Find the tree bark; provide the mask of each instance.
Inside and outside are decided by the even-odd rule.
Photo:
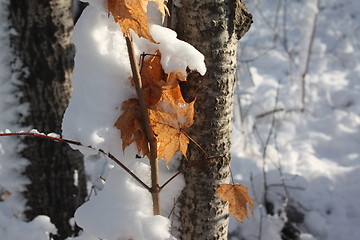
[[[80,0],[72,0],[73,17],[74,21],[74,25],[76,24],[81,15],[83,11],[89,4],[89,3],[80,2]]]
[[[233,93],[235,77],[237,44],[239,39],[248,31],[252,22],[252,17],[240,0],[181,0],[182,7],[176,9],[177,13],[177,24],[176,28],[179,38],[191,44],[204,54],[208,72],[203,77],[196,74],[190,74],[186,83],[182,85],[182,91],[188,102],[196,97],[195,110],[195,122],[189,131],[192,138],[203,147],[209,156],[214,157],[184,173],[186,185],[179,200],[180,204],[180,238],[185,240],[192,239],[196,240],[209,239],[227,239],[229,218],[227,203],[221,201],[214,191],[220,184],[229,182],[230,172],[229,168],[230,158],[230,142],[232,121],[233,99]],[[185,166],[206,157],[202,151],[194,144],[190,144],[187,156],[189,160],[182,161]]]
[[[9,8],[12,25],[16,31],[11,40],[15,53],[22,63],[24,69],[19,72],[21,82],[18,90],[22,92],[21,102],[29,103],[29,113],[21,124],[25,126],[38,129],[42,132],[53,132],[60,133],[63,114],[67,106],[71,91],[70,80],[73,64],[74,50],[70,39],[73,26],[71,7],[71,0],[52,0],[48,1],[38,0],[34,1],[22,0],[11,0]],[[62,239],[74,235],[76,231],[69,223],[69,219],[73,217],[74,212],[80,204],[84,202],[87,192],[82,155],[78,152],[71,150],[69,146],[28,137],[24,139],[25,146],[21,155],[31,161],[24,173],[30,181],[24,194],[29,208],[25,214],[29,221],[41,213],[49,216],[58,229],[58,235],[53,239]]]

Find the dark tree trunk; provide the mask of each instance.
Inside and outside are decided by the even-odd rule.
[[[214,157],[206,163],[201,164],[184,173],[186,185],[180,198],[180,220],[181,224],[180,231],[181,239],[191,239],[196,240],[209,239],[227,239],[228,227],[228,211],[227,204],[221,201],[215,193],[215,189],[221,184],[229,182],[230,143],[232,120],[233,94],[236,64],[237,41],[248,31],[252,22],[252,17],[240,0],[181,0],[182,7],[177,9],[177,30],[179,38],[191,44],[204,54],[208,71],[204,77],[194,74],[190,75],[188,81],[181,88],[188,101],[196,97],[195,110],[195,122],[190,131],[191,137],[204,148],[208,155]],[[189,161],[184,161],[184,165],[206,158],[200,149],[191,143],[187,154]]]
[[[71,7],[71,0],[52,0],[48,1],[38,0],[34,1],[22,0],[10,0],[10,16],[13,27],[18,34],[12,36],[12,44],[16,55],[23,64],[24,71],[20,72],[20,80],[19,89],[23,96],[21,101],[29,103],[29,113],[21,124],[35,128],[42,132],[51,132],[60,133],[63,114],[67,106],[71,91],[70,78],[73,66],[73,57],[74,51],[70,39],[73,26]],[[30,182],[24,194],[29,208],[26,213],[28,221],[41,214],[48,215],[59,231],[55,239],[64,239],[77,231],[69,225],[69,219],[73,217],[74,212],[79,205],[84,202],[86,194],[86,186],[82,155],[72,150],[66,145],[33,138],[24,138],[25,147],[21,154],[31,162],[24,172]]]
[[[89,3],[80,2],[80,0],[72,0],[72,4],[73,14],[74,24],[76,24],[81,15],[83,11],[89,4]]]

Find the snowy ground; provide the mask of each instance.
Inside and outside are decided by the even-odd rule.
[[[235,131],[233,137],[233,158],[232,167],[237,181],[252,187],[253,195],[257,202],[255,217],[240,225],[233,221],[231,225],[234,234],[240,230],[242,239],[280,239],[278,230],[282,228],[287,218],[283,211],[285,206],[293,206],[304,215],[304,221],[295,225],[303,234],[299,237],[303,239],[333,240],[342,239],[360,239],[360,208],[358,203],[360,199],[360,74],[360,52],[358,39],[360,38],[360,10],[354,1],[321,1],[319,9],[315,0],[303,1],[249,1],[247,6],[254,16],[254,23],[251,30],[240,43],[238,74],[237,102],[235,108]],[[274,204],[274,215],[266,215],[264,199]],[[304,110],[302,113],[302,77],[305,72],[306,86]],[[318,14],[312,49],[309,53],[315,14]],[[302,221],[299,214],[295,219]],[[309,68],[305,70],[307,61]]]
[[[256,201],[255,214],[242,224],[232,220],[230,224],[230,239],[235,240],[274,240],[288,237],[297,233],[302,240],[346,240],[359,239],[360,233],[360,147],[360,43],[360,10],[356,0],[321,0],[318,7],[317,0],[275,1],[253,0],[246,3],[254,18],[254,23],[250,32],[240,41],[238,61],[238,82],[235,105],[232,170],[236,182],[248,186],[252,196]],[[135,93],[128,85],[119,86],[119,80],[127,81],[130,70],[125,61],[123,40],[119,39],[118,26],[108,22],[107,15],[94,9],[88,9],[79,24],[74,38],[78,43],[77,66],[74,75],[74,95],[73,104],[65,117],[65,134],[69,137],[120,155],[118,135],[112,131],[113,124],[119,114],[119,103]],[[167,229],[169,221],[162,217],[152,217],[148,209],[150,204],[148,193],[139,187],[125,174],[116,168],[111,170],[107,180],[107,186],[98,197],[91,200],[78,211],[76,219],[89,229],[80,239],[96,239],[94,235],[110,239],[121,234],[137,239],[170,239]],[[40,216],[30,223],[19,221],[24,201],[16,194],[27,181],[18,175],[27,162],[18,158],[18,164],[8,164],[18,157],[14,153],[18,146],[16,141],[0,139],[0,186],[14,194],[0,204],[0,239],[47,239],[45,232],[55,232],[47,216]],[[16,113],[27,108],[16,106],[16,99],[9,94],[17,77],[9,71],[11,54],[7,49],[9,31],[4,10],[8,0],[0,0],[0,45],[3,50],[0,54],[0,111],[0,130],[17,128],[12,122]],[[90,168],[98,168],[96,176],[105,174],[110,170],[103,167],[104,159],[94,152],[83,150],[88,160],[86,165]],[[148,166],[146,161],[123,161],[147,181]],[[177,195],[176,190],[183,184],[180,177],[163,197]],[[137,40],[137,48],[155,51],[154,47]],[[172,206],[173,199],[163,199],[165,212]],[[82,128],[77,130],[72,121],[82,122]],[[305,80],[306,91],[302,102],[302,84]],[[118,181],[127,182],[119,189]],[[97,178],[97,188],[104,184]],[[96,118],[82,114],[95,113]],[[115,225],[98,223],[113,221]],[[282,235],[285,223],[287,233]],[[99,1],[92,0],[93,7]],[[161,165],[163,172],[169,171]],[[123,223],[123,228],[119,228],[119,222]],[[102,117],[111,112],[108,118]],[[94,122],[103,126],[94,126]],[[119,97],[119,92],[126,92]]]

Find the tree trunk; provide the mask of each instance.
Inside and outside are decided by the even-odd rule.
[[[235,78],[237,45],[238,41],[249,29],[252,22],[252,17],[240,0],[181,0],[182,7],[176,9],[178,23],[176,29],[180,39],[190,43],[205,55],[205,61],[208,69],[205,76],[190,74],[188,81],[182,85],[183,94],[188,101],[196,97],[195,110],[195,122],[189,133],[194,140],[203,147],[209,156],[214,157],[184,173],[186,185],[180,198],[180,231],[181,239],[192,239],[196,240],[209,239],[227,239],[229,217],[227,204],[221,201],[214,191],[220,184],[229,182],[230,172],[229,168],[230,158],[230,143],[232,120],[234,82]],[[191,143],[187,154],[189,161],[183,161],[185,165],[206,158],[201,150]]]
[[[19,73],[21,81],[19,88],[23,96],[21,101],[29,103],[29,114],[21,124],[38,129],[42,132],[53,132],[60,133],[63,114],[67,106],[71,91],[70,78],[73,66],[73,58],[74,50],[70,40],[73,24],[71,8],[71,0],[30,1],[26,0],[11,0],[9,9],[12,25],[17,33],[11,39],[15,53],[22,63],[24,70]],[[28,137],[24,139],[25,147],[21,153],[23,157],[29,159],[30,163],[24,173],[30,181],[24,194],[29,208],[26,212],[26,217],[30,220],[41,214],[48,215],[59,231],[55,239],[64,239],[77,231],[69,225],[69,219],[73,217],[74,212],[79,205],[84,202],[86,194],[86,186],[83,162],[81,154],[72,150],[66,145]]]
[[[76,24],[81,15],[83,11],[89,4],[89,3],[80,2],[80,0],[72,0],[72,6],[73,14],[74,24]]]

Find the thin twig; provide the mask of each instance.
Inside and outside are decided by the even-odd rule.
[[[127,172],[136,180],[150,192],[153,190],[150,188],[137,177],[134,173],[118,160],[115,156],[110,153],[107,153],[101,149],[98,150],[98,151],[104,154],[109,157],[109,158],[115,162],[120,166]]]
[[[203,162],[207,162],[212,159],[220,158],[224,158],[226,156],[213,156],[215,157],[210,157],[203,159],[202,159],[195,161],[190,165],[180,170],[166,181],[161,187],[160,185],[160,189],[162,189],[175,178],[180,174]]]
[[[101,149],[97,149],[91,146],[84,146],[82,143],[75,141],[58,137],[54,137],[46,135],[40,133],[24,132],[18,132],[16,133],[0,133],[0,137],[3,136],[32,136],[54,141],[59,142],[63,142],[69,144],[85,147],[99,152],[103,154],[112,160],[122,168],[130,175],[141,185],[150,192],[151,192],[151,188],[146,184],[134,173],[122,163],[114,156],[110,153],[106,152],[105,151]]]
[[[89,201],[91,197],[93,192],[94,192],[95,197],[97,194],[94,184],[91,188],[89,193],[85,201],[85,202]]]
[[[282,108],[279,108],[277,109],[273,109],[273,110],[262,113],[255,116],[256,119],[262,118],[268,115],[283,111],[286,109]]]
[[[263,153],[262,158],[263,156],[263,169],[264,187],[264,200],[265,206],[268,202],[267,197],[267,192],[268,188],[267,183],[266,164],[266,157],[267,147],[270,141],[271,135],[272,137],[273,130],[275,126],[275,120],[276,122],[275,114],[273,113],[272,118],[272,120],[269,132],[264,146]],[[279,79],[278,84],[276,94],[274,109],[274,111],[272,112],[275,112],[275,109],[277,109],[277,105],[279,100],[280,85],[280,81]]]
[[[261,238],[262,228],[262,220],[263,222],[262,214],[261,210],[262,206],[258,198],[257,197],[255,190],[256,189],[255,186],[253,178],[253,175],[251,171],[250,173],[250,182],[253,195],[255,200],[258,204],[259,209],[261,217],[260,218],[260,223],[259,221],[260,226],[259,227],[259,231],[257,237],[259,239]]]
[[[286,188],[288,189],[301,190],[302,190],[302,191],[306,189],[303,187],[291,186],[287,186],[286,184]],[[268,187],[284,187],[284,184],[282,183],[277,184],[273,183],[275,184],[269,184]]]
[[[140,63],[141,61],[140,68],[140,74],[141,72],[144,64],[145,58],[146,56],[161,57],[160,55],[155,54],[151,54],[143,52],[140,56]]]
[[[210,158],[209,154],[200,146],[202,145],[200,145],[191,137],[182,129],[179,130],[183,133],[184,133],[184,135],[196,145],[204,154],[207,158]]]
[[[205,159],[201,159],[194,162],[190,165],[180,170],[166,181],[161,187],[160,185],[160,190],[161,190],[169,183],[180,174],[188,170],[202,162],[207,161],[208,161],[211,159],[223,157],[225,156],[218,156],[210,157],[208,153],[192,138],[182,129],[179,130],[190,140],[203,152],[206,157]],[[173,126],[168,125],[171,127]]]
[[[290,201],[290,194],[288,190],[288,187],[285,182],[284,174],[283,174],[281,162],[279,154],[279,148],[277,139],[277,135],[275,132],[274,138],[275,142],[275,146],[277,154],[278,162],[278,169],[280,176],[281,181],[287,198],[286,200],[286,204],[287,206],[289,199]]]
[[[171,215],[174,213],[177,201],[175,197],[174,199],[174,203],[172,208],[167,218],[170,219]]]

